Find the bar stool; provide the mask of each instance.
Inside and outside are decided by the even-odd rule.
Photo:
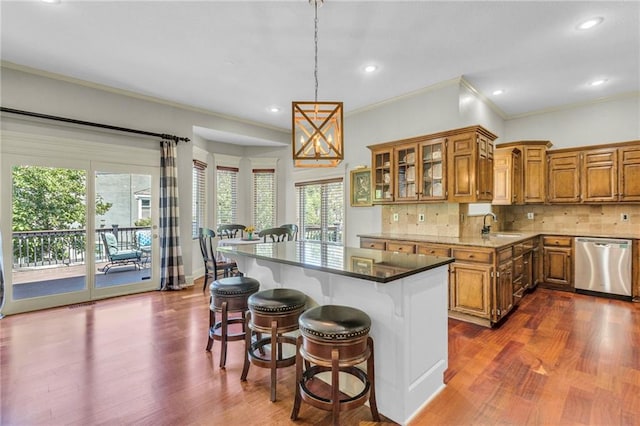
[[[260,283],[255,279],[243,276],[223,278],[215,281],[210,285],[210,291],[211,295],[210,302],[209,335],[206,350],[210,351],[214,340],[221,340],[221,347],[220,368],[225,368],[227,348],[227,342],[231,341],[244,340],[246,332],[245,325],[245,313],[247,309],[247,303],[248,297],[259,290]],[[230,333],[229,329],[232,324],[242,324],[242,332]],[[229,318],[229,313],[241,313],[241,317]],[[221,313],[221,319],[216,322],[216,314]]]
[[[298,330],[298,318],[305,308],[307,299],[306,295],[298,290],[281,288],[258,291],[248,298],[249,311],[246,315],[246,323],[249,330],[245,336],[245,350],[246,354],[243,371],[241,377],[241,381],[245,381],[251,364],[271,370],[271,393],[270,398],[272,402],[276,402],[276,391],[277,369],[294,365],[296,360],[296,351],[292,351],[292,355],[285,357],[283,353],[283,344],[296,345],[296,338],[283,334]],[[270,345],[270,353],[267,358],[264,349],[265,345]],[[256,334],[256,340],[252,343],[252,333]],[[262,333],[269,335],[262,337]]]
[[[338,426],[340,412],[351,409],[364,404],[368,398],[373,420],[379,422],[380,418],[377,408],[375,393],[374,351],[373,340],[369,335],[371,323],[370,317],[362,311],[351,307],[335,305],[323,305],[308,310],[299,317],[299,327],[301,334],[297,340],[296,371],[296,387],[295,398],[291,419],[297,420],[302,400],[315,407],[332,412],[333,424]],[[339,377],[341,371],[359,380],[363,385],[362,391],[355,396],[341,395]],[[322,394],[323,386],[314,386],[312,391],[308,384],[318,373],[331,371],[330,391]],[[355,365],[365,362],[367,363],[366,373]],[[303,373],[303,362],[306,368]]]

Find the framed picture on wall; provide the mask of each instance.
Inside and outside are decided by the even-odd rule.
[[[371,168],[359,168],[353,170],[350,172],[351,196],[351,206],[357,207],[372,206],[371,189]]]

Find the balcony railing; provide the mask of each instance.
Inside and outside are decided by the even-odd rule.
[[[322,228],[319,226],[310,226],[308,225],[304,227],[304,240],[321,241]],[[332,242],[338,242],[342,241],[342,230],[340,226],[327,226],[327,241]]]
[[[80,264],[85,262],[86,240],[86,229],[72,229],[67,230],[21,231],[12,233],[13,261],[13,268],[17,269]],[[119,227],[117,228],[103,228],[96,230],[95,241],[96,241],[95,254],[96,262],[106,261],[107,259],[102,240],[101,233],[112,232],[116,234],[120,248],[124,249],[133,247],[135,243],[135,231],[149,229],[149,227]]]

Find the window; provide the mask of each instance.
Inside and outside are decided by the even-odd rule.
[[[253,169],[253,213],[252,224],[259,230],[271,228],[276,226],[276,198],[275,169]]]
[[[239,169],[234,167],[217,166],[217,191],[216,195],[217,201],[217,225],[226,224],[237,223],[237,182]]]
[[[205,187],[206,177],[206,170],[207,164],[197,160],[193,160],[192,177],[192,238],[198,238],[199,228],[204,227],[206,214],[206,191]]]
[[[296,195],[298,200],[297,211],[298,223],[301,240],[314,240],[339,244],[343,243],[344,205],[344,191],[342,178],[301,183],[296,183]]]

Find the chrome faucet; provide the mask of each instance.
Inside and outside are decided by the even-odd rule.
[[[490,230],[491,226],[486,224],[486,219],[488,216],[492,216],[493,220],[496,221],[497,221],[497,217],[494,213],[490,212],[486,214],[485,213],[483,220],[483,226],[481,232],[482,235],[485,235],[490,233]]]

